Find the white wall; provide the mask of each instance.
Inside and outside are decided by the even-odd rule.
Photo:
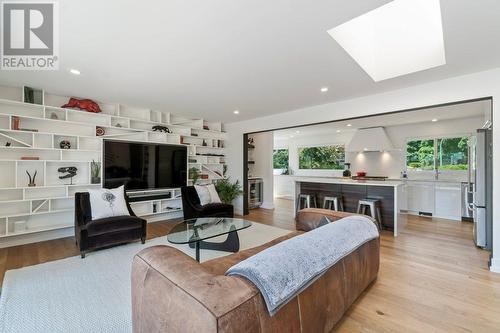
[[[233,177],[241,180],[243,175],[243,161],[242,156],[243,134],[247,133],[301,125],[349,118],[446,103],[491,96],[494,100],[493,107],[494,130],[493,135],[493,163],[494,175],[493,192],[494,200],[500,197],[500,122],[495,123],[496,116],[500,114],[500,107],[497,101],[500,100],[500,68],[492,70],[466,75],[375,95],[320,105],[235,123],[227,124],[226,128],[228,132],[227,159],[229,166],[229,174]],[[500,272],[500,205],[495,205],[493,212],[493,240],[496,251],[492,260],[492,270]],[[242,197],[236,203],[236,209],[241,212],[242,206]]]
[[[249,150],[249,160],[255,161],[255,164],[249,166],[249,175],[263,178],[264,186],[262,208],[269,209],[274,209],[273,196],[273,185],[274,181],[273,172],[273,162],[272,158],[274,142],[273,137],[273,132],[266,132],[264,133],[259,133],[251,136],[254,140],[255,149]]]

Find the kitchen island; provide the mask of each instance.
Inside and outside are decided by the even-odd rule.
[[[396,237],[399,231],[403,228],[406,223],[406,215],[400,212],[403,187],[403,182],[399,181],[354,180],[350,179],[326,177],[295,177],[294,205],[294,212],[296,215],[297,200],[299,193],[315,195],[318,207],[322,207],[325,196],[335,196],[341,198],[343,203],[344,211],[357,213],[358,201],[365,198],[374,198],[379,199],[381,204],[382,226],[383,230],[391,230]]]

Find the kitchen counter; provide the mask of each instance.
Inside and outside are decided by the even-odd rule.
[[[294,179],[295,186],[294,195],[294,208],[296,214],[297,206],[297,198],[300,193],[313,195],[316,199],[318,207],[323,207],[323,201],[325,196],[335,196],[341,199],[344,207],[344,211],[349,212],[356,213],[359,200],[366,198],[376,198],[380,200],[383,230],[388,230],[393,232],[394,236],[397,236],[402,227],[406,224],[406,214],[401,213],[402,201],[401,202],[404,181],[388,180],[384,181],[374,180],[356,180],[343,178],[327,177],[306,177],[296,176]]]
[[[295,178],[295,182],[307,182],[314,183],[337,184],[341,184],[364,185],[385,186],[394,187],[405,184],[402,181],[390,180],[355,180],[346,178],[324,177],[306,177],[298,176]]]

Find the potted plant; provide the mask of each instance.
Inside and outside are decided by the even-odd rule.
[[[100,173],[101,169],[101,165],[100,163],[93,160],[92,159],[91,166],[91,183],[94,184],[100,184],[101,182]]]
[[[223,203],[231,204],[234,199],[243,194],[242,188],[238,180],[235,182],[231,182],[229,178],[224,178],[218,180],[215,185],[215,186],[220,198]]]
[[[193,184],[195,186],[200,178],[200,172],[197,168],[193,167],[189,169],[189,179],[192,180]]]

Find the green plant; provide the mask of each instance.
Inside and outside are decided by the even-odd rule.
[[[101,165],[100,163],[95,161],[96,160],[92,160],[91,165],[91,175],[93,178],[97,178],[100,177]]]
[[[194,186],[196,184],[200,178],[201,177],[200,172],[197,168],[193,167],[189,169],[189,177],[192,181]]]
[[[235,183],[231,182],[229,178],[224,178],[226,179],[221,179],[216,182],[215,186],[220,198],[222,202],[230,204],[234,199],[243,194],[242,188],[238,180]]]

